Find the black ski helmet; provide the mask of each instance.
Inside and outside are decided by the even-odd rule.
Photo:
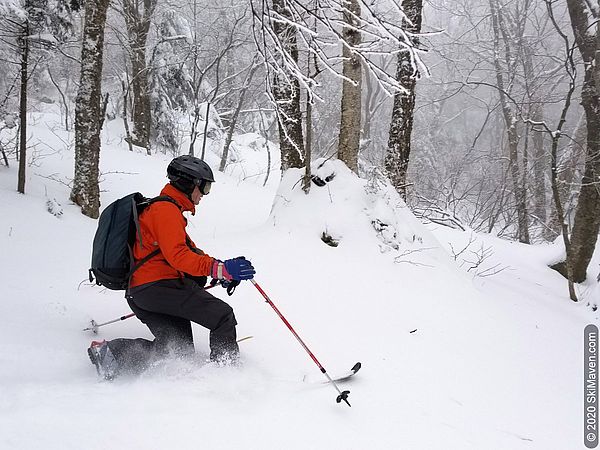
[[[214,180],[213,172],[207,163],[200,159],[190,155],[184,155],[176,157],[172,160],[167,169],[167,175],[172,184],[177,188],[189,196],[193,191],[195,186],[199,186],[200,190],[203,195],[207,195],[210,190],[211,184]]]

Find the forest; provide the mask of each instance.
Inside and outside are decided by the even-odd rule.
[[[108,122],[123,124],[122,151],[176,156],[187,153],[203,158],[209,148],[220,154],[219,172],[231,165],[235,134],[255,133],[277,144],[282,169],[306,168],[302,187],[308,194],[315,181],[310,162],[321,158],[338,159],[361,178],[386,177],[419,220],[462,230],[472,230],[527,244],[559,241],[565,246],[563,261],[552,266],[567,279],[570,299],[578,301],[575,284],[585,281],[600,229],[600,69],[600,5],[594,0],[205,0],[0,0],[0,164],[19,167],[17,192],[27,193],[27,174],[44,152],[32,144],[31,113],[51,106],[60,112],[61,128],[73,138],[64,144],[76,154],[72,178],[54,181],[69,185],[71,199],[87,217],[97,218],[100,212],[102,132]]]

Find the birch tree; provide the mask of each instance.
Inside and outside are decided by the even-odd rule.
[[[342,30],[343,42],[343,49],[342,53],[343,61],[343,81],[341,105],[341,114],[338,147],[338,158],[342,161],[353,171],[358,174],[358,157],[360,144],[361,126],[361,99],[362,77],[361,60],[355,49],[361,44],[361,35],[359,29],[361,10],[359,0],[349,0],[348,5],[343,11],[343,17],[346,24]]]
[[[419,74],[412,53],[403,48],[398,52],[396,75],[397,80],[403,87],[403,91],[395,93],[390,127],[388,145],[384,163],[385,170],[392,184],[401,196],[406,200],[407,172],[410,159],[412,130],[414,117],[416,81]],[[422,0],[403,0],[402,5],[406,18],[403,25],[410,40],[407,44],[414,47],[418,45],[418,35],[421,31],[422,15]]]
[[[304,145],[302,115],[300,104],[301,95],[300,88],[300,82],[290,69],[288,62],[297,67],[299,59],[298,55],[297,32],[295,26],[288,22],[293,22],[293,16],[287,0],[273,0],[273,31],[281,45],[282,56],[277,58],[279,61],[277,69],[274,71],[271,88],[276,107],[279,129],[279,138],[281,154],[281,170],[302,166],[302,156],[304,152]]]
[[[103,112],[101,91],[103,62],[104,32],[108,7],[111,0],[86,0],[84,5],[85,9],[85,19],[83,33],[83,42],[81,56],[81,69],[80,82],[76,100],[75,119],[75,167],[73,183],[70,198],[74,203],[80,206],[83,214],[92,218],[98,218],[100,203],[99,180],[100,133],[103,121]]]

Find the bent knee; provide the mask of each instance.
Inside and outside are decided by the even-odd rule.
[[[232,307],[226,304],[223,309],[221,317],[216,326],[215,330],[220,330],[232,328],[237,325],[237,321]]]

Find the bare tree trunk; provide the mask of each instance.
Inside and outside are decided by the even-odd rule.
[[[534,131],[532,138],[533,144],[533,161],[532,165],[533,173],[533,187],[534,209],[534,214],[544,225],[548,225],[548,211],[546,199],[547,185],[546,179],[547,157],[544,145],[544,137],[542,133]],[[543,110],[541,105],[535,105],[532,111],[531,117],[534,122],[544,122]],[[551,231],[548,227],[544,227],[543,235],[545,239],[550,240],[554,238],[551,233]]]
[[[348,8],[343,11],[344,21],[347,25],[343,30],[343,37],[346,42],[343,46],[343,74],[345,78],[343,82],[341,105],[341,117],[337,156],[342,161],[353,171],[358,174],[358,157],[360,145],[361,107],[362,70],[360,58],[350,46],[355,47],[361,44],[361,35],[358,29],[359,25],[358,20],[361,13],[360,5],[358,0],[349,0]]]
[[[55,81],[49,66],[47,68],[47,72],[49,76],[50,80],[55,87],[59,93],[64,110],[65,116],[65,131],[69,131],[69,108],[67,100],[65,95],[59,84]]]
[[[583,0],[566,0],[576,43],[583,58],[585,66],[584,82],[582,89],[582,103],[586,115],[587,127],[587,151],[584,174],[574,219],[574,223],[571,238],[571,249],[570,256],[574,283],[583,282],[586,278],[586,271],[594,251],[600,229],[600,86],[596,85],[600,78],[600,64],[596,57],[600,49],[600,29],[589,24],[589,16],[594,16]]]
[[[9,162],[6,154],[4,148],[0,142],[0,154],[1,154],[6,167],[9,167]]]
[[[509,166],[515,198],[516,203],[518,231],[517,236],[519,241],[525,243],[530,243],[528,220],[528,216],[526,198],[526,193],[521,181],[518,157],[518,152],[519,138],[517,128],[517,118],[510,106],[506,93],[503,71],[500,61],[500,39],[502,24],[501,12],[498,7],[497,0],[490,0],[493,34],[494,32],[494,62],[496,74],[497,87],[498,87],[508,140],[509,158]],[[506,58],[507,62],[512,60],[512,56],[508,53],[509,49],[507,41],[505,45],[507,53]]]
[[[306,195],[310,193],[312,178],[311,167],[312,161],[313,127],[313,104],[314,100],[311,92],[307,92],[306,99],[306,117],[305,128],[306,132],[305,143],[305,151],[304,158],[305,170],[302,182],[302,188]],[[315,55],[307,51],[307,59],[306,63],[307,77],[314,81],[320,72],[318,61]],[[312,24],[312,28],[313,32],[317,33],[317,18],[315,17]],[[316,12],[318,7],[317,0],[313,4],[313,11]],[[311,64],[311,58],[313,61]]]
[[[228,125],[228,130],[225,141],[221,159],[219,169],[219,171],[223,172],[225,168],[228,156],[229,148],[232,141],[234,130],[244,102],[245,96],[248,90],[253,77],[259,66],[255,58],[252,64],[253,64],[246,76],[240,94],[237,105],[230,119],[227,121]]]
[[[363,139],[366,141],[370,141],[371,137],[371,127],[373,112],[373,107],[372,105],[375,98],[376,97],[371,74],[367,71],[364,78],[365,91],[364,114],[364,118],[362,123],[363,133]]]
[[[307,94],[306,103],[306,133],[305,160],[305,171],[302,183],[302,189],[307,194],[311,193],[310,192],[312,177],[311,169],[312,157],[313,122],[312,115],[313,108],[312,99]]]
[[[559,221],[564,245],[565,245],[566,261],[564,265],[566,278],[567,278],[570,297],[573,301],[578,301],[572,279],[573,269],[570,263],[571,259],[569,256],[572,252],[572,249],[569,237],[568,226],[560,194],[558,175],[557,151],[560,134],[556,133],[552,136],[551,155],[551,185],[554,202],[556,210],[557,220]],[[574,84],[567,98],[567,103],[564,109],[558,129],[560,130],[565,121],[566,116],[569,106],[572,93],[574,89]],[[561,272],[562,263],[554,267]]]
[[[281,167],[282,171],[292,168],[298,168],[302,166],[302,156],[304,152],[304,142],[302,126],[302,115],[300,105],[300,84],[293,74],[285,72],[285,64],[281,64],[281,68],[273,77],[272,92],[275,102],[279,128],[279,139],[281,155]],[[298,63],[298,48],[295,28],[289,24],[274,20],[273,29],[282,44],[294,61]],[[273,0],[273,10],[281,16],[293,20],[285,0]]]
[[[203,139],[201,155],[201,159],[204,160],[205,158],[206,145],[208,129],[210,114],[211,107],[211,103],[207,102],[206,110],[204,127],[203,134]]]
[[[145,61],[145,47],[132,50],[132,93],[133,105],[132,116],[134,128],[133,133],[136,145],[149,149],[149,130],[150,104],[148,92],[148,82],[147,71]]]
[[[133,144],[146,148],[150,155],[150,139],[151,111],[147,64],[146,59],[146,44],[152,17],[158,0],[123,0],[123,13],[128,32],[130,51],[130,58],[132,70],[132,83],[133,101],[132,116],[134,128],[133,132],[134,138]],[[143,10],[141,7],[143,2]]]
[[[564,211],[564,219],[570,226],[576,208],[577,196],[578,192],[575,193],[574,184],[580,185],[581,178],[577,172],[581,172],[585,164],[585,159],[587,132],[586,127],[585,112],[582,112],[573,132],[574,138],[564,148],[562,161],[559,154],[557,157],[560,167],[558,170],[558,186],[560,198],[562,202]],[[561,222],[558,217],[554,204],[552,204],[549,221],[549,228],[553,230],[560,230],[561,226]]]
[[[229,53],[225,55],[225,76],[223,82],[223,92],[229,92],[229,95],[225,95],[219,105],[220,109],[226,113],[220,113],[221,122],[224,128],[230,129],[230,122],[235,110],[236,105],[234,97],[231,93],[234,89],[234,75],[236,71],[236,65],[238,62],[235,56]],[[219,15],[225,15],[222,11]]]
[[[411,59],[410,53],[405,50],[398,53],[398,62],[396,78],[405,88],[405,92],[395,94],[389,135],[388,146],[384,162],[386,173],[392,184],[404,200],[406,200],[406,180],[411,148],[411,137],[413,125],[414,113],[416,80],[419,74]],[[403,27],[407,32],[415,34],[421,32],[422,14],[422,0],[403,0],[402,5],[404,12],[412,24],[405,22]],[[413,38],[414,47],[418,45],[418,39]]]
[[[262,135],[266,141],[264,145],[267,153],[267,164],[266,175],[263,184],[263,188],[267,183],[270,175],[271,163],[271,155],[269,147],[268,132],[265,126],[264,119],[263,111],[259,109],[260,119],[259,127]]]
[[[25,194],[26,167],[27,131],[27,98],[28,76],[29,42],[30,26],[27,18],[22,25],[20,40],[21,50],[21,65],[20,69],[21,73],[20,98],[20,133],[19,156],[18,183],[17,189],[20,194]],[[26,2],[26,8],[29,9],[29,2]]]
[[[83,32],[83,42],[81,58],[81,74],[80,83],[76,100],[75,119],[75,173],[70,197],[73,202],[81,207],[82,213],[88,217],[95,218],[99,216],[100,199],[99,186],[99,157],[101,144],[100,137],[102,118],[102,103],[101,88],[103,59],[104,33],[107,11],[110,0],[87,0],[85,4],[85,22]]]
[[[534,214],[543,224],[547,224],[546,185],[546,179],[547,157],[544,146],[544,137],[542,132],[534,131],[532,136],[533,146],[533,160],[532,164],[533,174],[533,184]],[[532,109],[531,114],[531,119],[535,122],[542,123],[544,120],[543,110],[541,104],[535,104]]]
[[[554,203],[556,218],[559,223],[565,249],[565,261],[557,264],[551,267],[563,274],[567,279],[570,298],[574,301],[578,301],[573,281],[572,252],[572,248],[569,236],[569,231],[568,218],[563,206],[559,184],[558,149],[559,142],[575,90],[576,82],[576,66],[573,57],[573,53],[570,49],[569,40],[560,29],[554,18],[553,6],[550,0],[546,0],[546,6],[551,19],[556,29],[565,42],[566,52],[565,68],[569,77],[569,88],[566,95],[557,129],[550,133],[551,137],[551,186]],[[551,131],[547,127],[545,131]]]
[[[192,123],[191,131],[190,136],[190,143],[188,151],[188,155],[195,156],[195,143],[197,139],[198,135],[197,129],[200,119],[200,104],[196,103],[194,110],[194,117]],[[207,111],[208,109],[208,102],[207,104]],[[208,122],[208,115],[206,119]]]
[[[533,174],[533,186],[531,183],[528,165],[523,164],[523,171],[525,183],[524,190],[529,184],[533,192],[533,213],[543,227],[542,235],[547,240],[551,240],[556,237],[548,225],[548,220],[546,196],[546,173],[548,165],[548,158],[545,152],[544,145],[544,133],[532,127],[533,160],[531,166]],[[528,114],[531,120],[538,124],[544,122],[543,101],[540,97],[539,88],[535,83],[536,76],[533,61],[533,55],[534,51],[533,44],[526,40],[522,47],[526,92],[529,103]]]
[[[125,140],[128,144],[129,151],[133,152],[132,138],[130,132],[127,106],[129,99],[128,92],[128,88],[126,85],[124,80],[121,80],[121,84],[123,92],[123,118],[125,133]]]

